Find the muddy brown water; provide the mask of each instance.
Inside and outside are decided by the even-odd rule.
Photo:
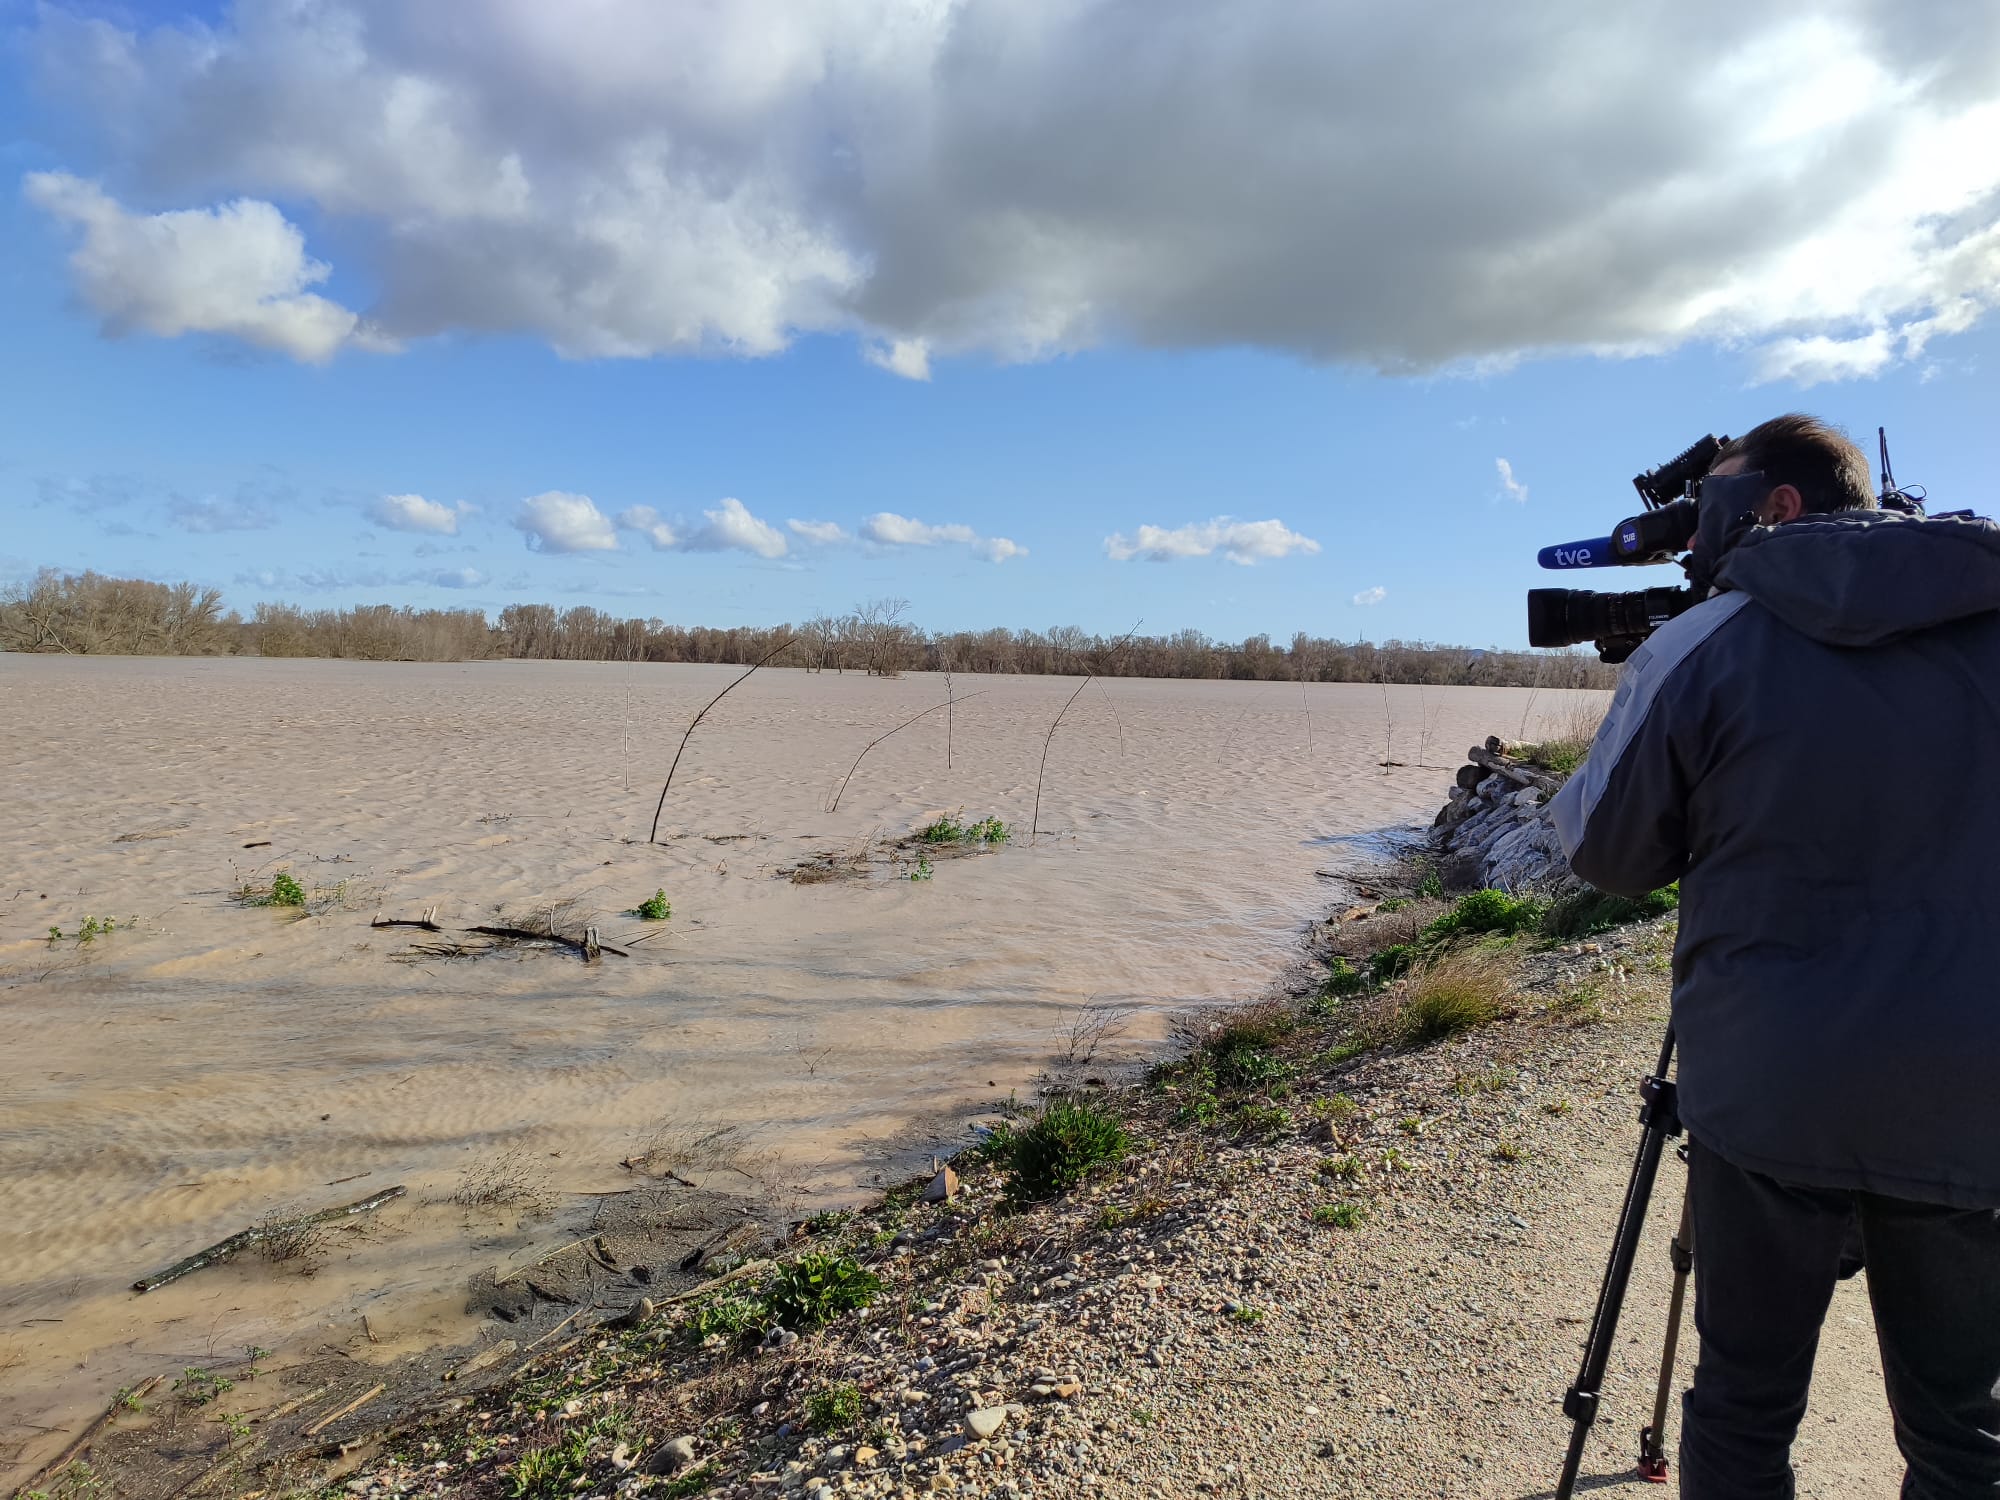
[[[7,813],[0,857],[0,1419],[12,1478],[139,1377],[229,1361],[254,1344],[288,1354],[329,1344],[366,1361],[470,1333],[466,1279],[539,1254],[600,1195],[632,1184],[620,1162],[650,1144],[732,1126],[742,1159],[686,1171],[720,1189],[765,1192],[804,1212],[922,1163],[1062,1061],[1080,1007],[1116,1006],[1128,1027],[1092,1065],[1116,1068],[1156,1049],[1173,1014],[1259,992],[1297,961],[1299,931],[1330,899],[1323,873],[1367,864],[1371,832],[1428,822],[1467,743],[1562,717],[1571,695],[1542,691],[1285,684],[1116,680],[1080,696],[1049,748],[1038,839],[1026,837],[1045,733],[1076,679],[958,677],[959,706],[931,716],[872,751],[831,813],[830,796],[864,743],[945,694],[942,680],[764,670],[730,695],[693,737],[667,802],[659,845],[645,843],[661,781],[687,720],[738,668],[586,663],[423,664],[0,656]],[[330,1207],[400,1182],[409,1196],[328,1236],[313,1274],[251,1257],[136,1297],[130,1282],[265,1216]],[[631,951],[589,967],[563,950],[517,948],[470,960],[425,956],[426,932],[371,928],[371,917],[435,914],[452,931],[557,905]],[[893,842],[945,813],[1004,819],[1015,836],[995,852],[917,866]],[[313,915],[241,905],[230,893],[285,871],[307,890]],[[865,856],[866,877],[800,885],[785,872],[824,854]],[[666,924],[621,915],[659,888],[673,903]],[[527,1197],[472,1202],[496,1179]],[[79,942],[85,918],[115,919],[114,931]]]

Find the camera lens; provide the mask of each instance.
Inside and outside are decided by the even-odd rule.
[[[1641,639],[1695,603],[1693,590],[1659,588],[1620,593],[1602,593],[1584,590],[1546,589],[1527,591],[1529,644],[1540,649],[1621,638]]]

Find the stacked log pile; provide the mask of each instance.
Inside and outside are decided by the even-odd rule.
[[[1532,891],[1555,894],[1575,884],[1546,806],[1566,778],[1531,762],[1520,753],[1529,749],[1489,736],[1484,745],[1472,748],[1434,825],[1446,883],[1459,888],[1489,887],[1516,893]]]

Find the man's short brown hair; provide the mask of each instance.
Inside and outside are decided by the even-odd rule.
[[[1770,485],[1790,484],[1799,490],[1806,512],[1817,513],[1876,508],[1867,456],[1842,430],[1813,416],[1791,413],[1763,422],[1729,444],[1716,461],[1741,458],[1743,471],[1762,471]]]

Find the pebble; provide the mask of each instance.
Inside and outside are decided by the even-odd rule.
[[[1006,1423],[1008,1413],[1005,1407],[974,1408],[965,1415],[964,1424],[967,1434],[976,1439],[988,1439],[997,1434]]]

